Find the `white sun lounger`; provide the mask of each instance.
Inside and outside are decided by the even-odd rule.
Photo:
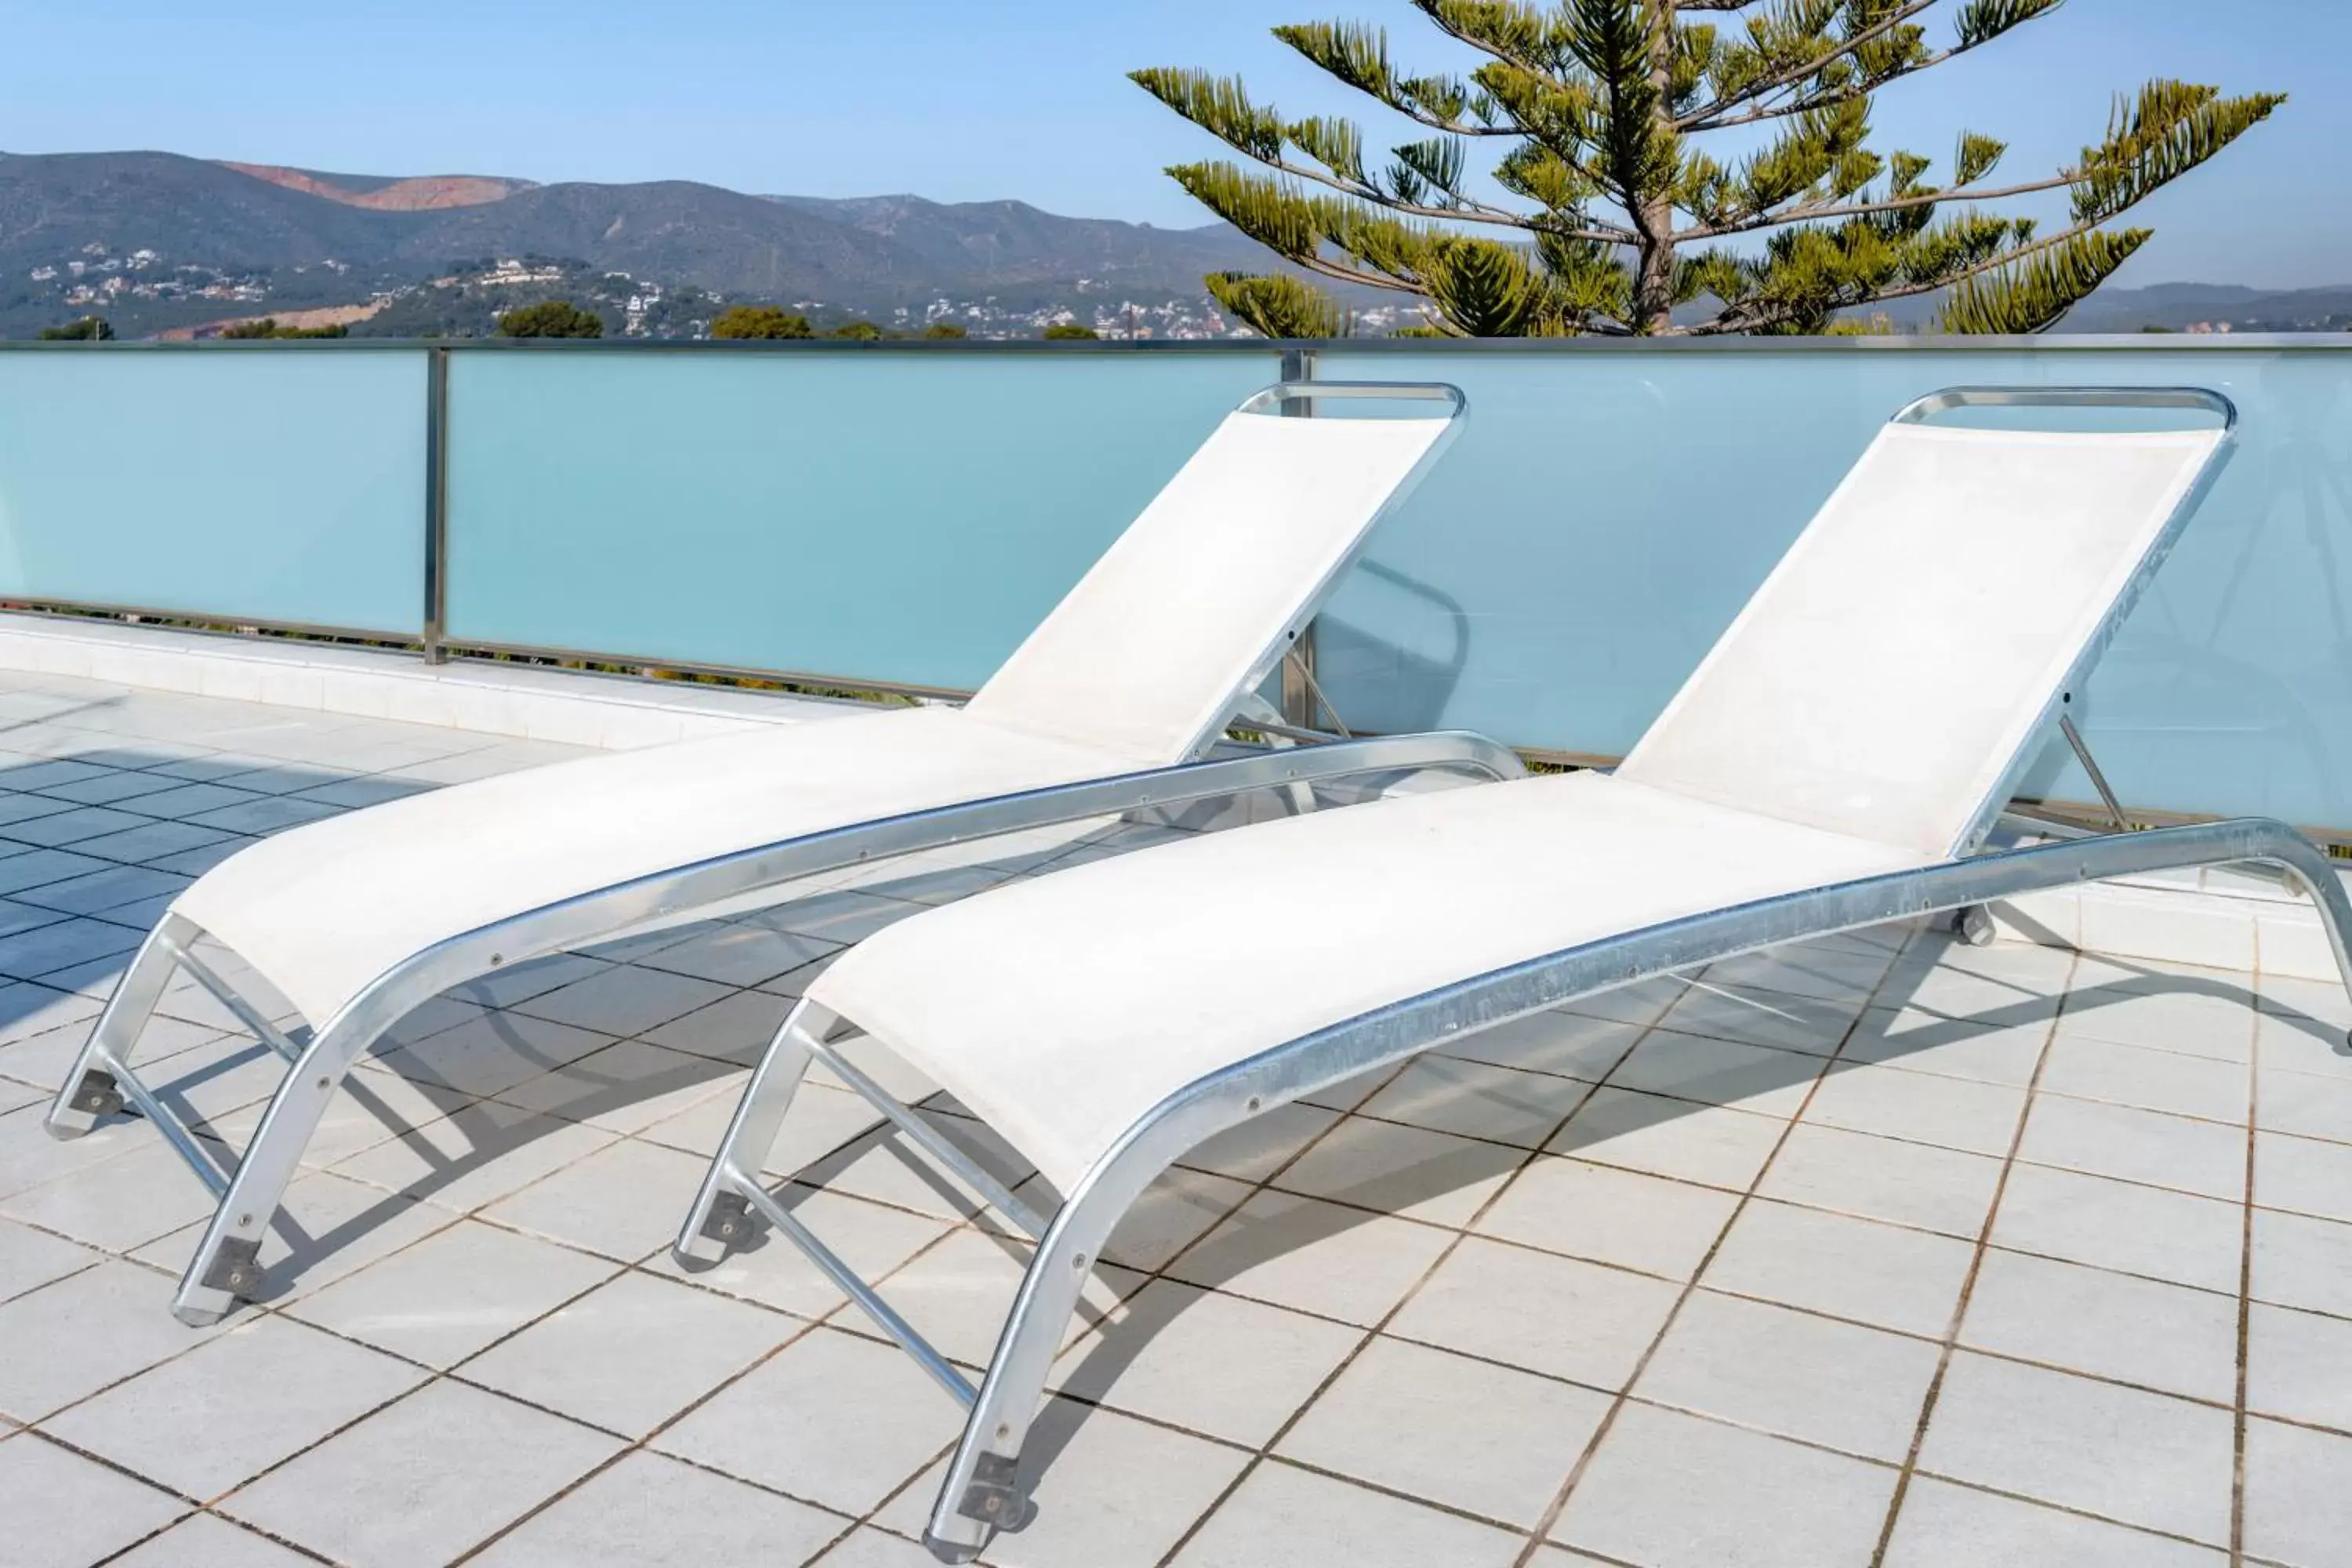
[[[971,1412],[926,1531],[943,1561],[964,1562],[1028,1513],[1022,1445],[1083,1281],[1116,1222],[1168,1163],[1201,1141],[1298,1098],[1469,1032],[1633,981],[1790,941],[2152,868],[2261,861],[2318,899],[2342,961],[2352,909],[2322,852],[2284,825],[2251,820],[1979,853],[2064,700],[2168,547],[2229,449],[2234,409],[2210,392],[2044,390],[1948,392],[1906,410],[1883,433],[1621,768],[1426,794],[1208,836],[992,891],[891,927],[845,956],[810,987],[757,1072],[678,1243],[680,1258],[708,1261],[756,1215],[801,1246]],[[982,1383],[975,1389],[761,1187],[757,1173],[807,1063],[842,1064],[830,1037],[845,1023],[891,1049],[996,1131],[1063,1195],[1046,1224],[979,1173],[974,1190],[1040,1239]],[[2140,434],[2036,434],[1930,426],[1930,415],[1974,404],[2205,407],[2224,427]],[[879,1103],[881,1091],[854,1068],[841,1075]]]
[[[1281,729],[1256,693],[1374,526],[1451,442],[1464,405],[1458,390],[1440,385],[1302,384],[1269,387],[1236,409],[968,706],[876,712],[588,759],[446,789],[293,829],[230,858],[181,894],[126,973],[47,1115],[52,1132],[74,1137],[129,1102],[150,1119],[222,1200],[175,1295],[174,1312],[193,1324],[214,1321],[261,1282],[260,1246],[321,1113],[351,1065],[411,1008],[450,987],[540,955],[780,899],[782,883],[889,856],[1141,808],[1393,769],[1447,767],[1496,776],[1522,772],[1512,753],[1475,735],[1437,735],[1349,742],[1196,763],[1238,715]],[[131,1069],[136,1040],[175,969],[185,969],[291,1066],[232,1177],[225,1179],[193,1135]],[[206,935],[226,947],[291,1002],[314,1032],[291,1038],[192,950]],[[1378,399],[1405,417],[1328,416],[1374,412]]]

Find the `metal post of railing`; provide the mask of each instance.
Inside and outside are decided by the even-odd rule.
[[[446,660],[448,462],[448,347],[436,345],[427,352],[426,488],[425,509],[423,653],[428,662],[438,663]]]
[[[1301,632],[1281,666],[1281,708],[1285,722],[1307,729],[1315,728],[1317,720],[1314,673],[1316,652],[1316,629],[1311,621]],[[1312,350],[1295,348],[1283,351],[1279,378],[1286,384],[1312,381],[1317,359]],[[1281,413],[1287,417],[1312,417],[1313,410],[1311,399],[1285,400]]]

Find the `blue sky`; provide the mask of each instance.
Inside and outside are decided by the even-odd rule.
[[[708,0],[691,8],[585,0],[560,5],[501,0],[254,0],[232,9],[140,0],[79,0],[72,5],[0,5],[16,71],[0,102],[0,147],[16,153],[143,148],[375,174],[496,173],[547,181],[692,178],[747,190],[841,195],[910,191],[946,200],[1017,197],[1057,212],[1186,226],[1204,218],[1158,171],[1214,147],[1122,79],[1133,66],[1172,63],[1237,71],[1287,112],[1357,111],[1354,101],[1265,34],[1275,22],[1342,16],[1388,23],[1401,59],[1441,65],[1454,57],[1402,0]],[[1882,95],[1882,140],[1941,155],[1963,125],[2011,140],[2011,177],[2044,173],[2101,132],[2110,92],[2158,74],[2294,93],[2297,101],[2219,163],[2143,208],[2160,237],[2133,263],[2125,281],[2214,280],[2279,286],[2352,282],[2352,207],[2337,162],[2352,141],[2352,62],[2313,37],[2328,0],[2072,0],[2053,18]]]

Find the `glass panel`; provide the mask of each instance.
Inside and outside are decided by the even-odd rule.
[[[1326,353],[1317,373],[1328,380],[1403,375],[1455,382],[1469,395],[1470,415],[1453,453],[1371,543],[1370,564],[1343,587],[1318,629],[1319,678],[1346,721],[1372,730],[1466,725],[1525,745],[1613,757],[1630,748],[1888,416],[1914,398],[1948,385],[2000,383],[2191,384],[2224,391],[2242,410],[2237,457],[2076,703],[2093,749],[2127,804],[2184,812],[2273,814],[2305,825],[2352,828],[2352,357],[2320,352],[2158,350],[2053,345],[2031,350],[1475,353]],[[2091,786],[2054,745],[2030,783],[2035,794],[2087,802]]]
[[[454,639],[551,647],[926,687],[970,689],[982,682],[1235,405],[1278,374],[1275,353],[670,353],[558,352],[458,352],[451,364],[450,626]]]
[[[250,349],[148,350],[83,345],[0,353],[0,597],[68,601],[415,635],[422,622],[425,483],[426,356],[420,351],[317,350],[289,344]]]

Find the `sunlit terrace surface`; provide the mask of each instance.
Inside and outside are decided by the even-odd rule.
[[[1907,926],[1787,950],[1525,1020],[1200,1148],[1145,1201],[1098,1268],[1032,1450],[1039,1517],[989,1551],[1001,1564],[1855,1565],[2347,1563],[2352,1548],[2352,1066],[2335,1047],[2352,1015],[2334,984],[2004,942],[1979,951]],[[553,761],[567,748],[478,732],[17,674],[0,684],[0,1515],[10,1564],[803,1563],[908,1568],[961,1413],[795,1252],[773,1239],[691,1276],[666,1250],[757,1050],[830,953],[912,910],[1178,829],[1133,824],[962,869],[880,871],[762,912],[517,968],[421,1008],[338,1097],[289,1195],[260,1303],[197,1331],[166,1310],[211,1201],[143,1121],[118,1117],[78,1142],[45,1136],[41,1111],[131,950],[178,888],[257,836],[410,792]],[[1026,1249],[876,1133],[863,1100],[817,1081],[795,1103],[770,1173],[787,1202],[969,1372],[984,1363]],[[247,1139],[279,1071],[209,996],[183,982],[142,1048],[152,1082],[228,1150]],[[936,1103],[939,1123],[1013,1182],[1027,1177],[979,1125]]]

